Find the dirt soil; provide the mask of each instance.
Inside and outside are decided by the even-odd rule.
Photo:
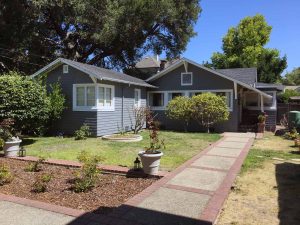
[[[219,225],[259,225],[263,224],[270,225],[293,225],[300,224],[300,164],[289,161],[284,162],[280,161],[267,161],[262,169],[256,169],[253,171],[250,170],[237,179],[233,190],[230,194],[224,206],[217,223]]]
[[[0,165],[3,164],[8,165],[14,177],[11,183],[0,186],[0,193],[14,195],[19,197],[31,199],[59,205],[67,207],[89,211],[94,211],[94,213],[103,214],[109,213],[115,208],[119,206],[130,198],[139,193],[158,179],[156,178],[128,178],[122,175],[100,174],[96,186],[91,191],[84,193],[76,193],[71,190],[72,185],[71,181],[75,178],[75,174],[78,169],[44,164],[42,166],[42,171],[38,172],[25,172],[24,170],[29,163],[27,162],[4,158],[0,158]],[[32,191],[36,177],[44,173],[51,174],[52,178],[48,185],[48,190],[43,193],[36,193]]]

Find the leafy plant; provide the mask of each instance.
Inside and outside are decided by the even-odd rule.
[[[83,140],[87,139],[87,137],[91,136],[91,134],[89,126],[88,127],[85,123],[84,125],[80,127],[80,129],[75,131],[74,136],[75,134],[75,140]]]
[[[77,173],[75,181],[73,188],[75,192],[84,192],[88,191],[94,187],[96,180],[97,177],[100,172],[100,171],[97,167],[98,163],[103,159],[99,156],[92,155],[86,151],[82,151],[78,156],[78,160],[83,164],[79,172]]]
[[[208,93],[204,93],[202,94],[193,96],[191,100],[192,115],[193,119],[195,119],[200,126],[203,126],[207,128],[207,129],[208,134],[210,130],[210,127],[217,123],[222,122],[228,120],[229,116],[228,108],[226,104],[226,100],[225,97],[214,95],[216,94]]]
[[[149,107],[133,107],[133,109],[134,125],[133,124],[132,129],[134,133],[134,134],[138,134],[142,129],[144,126],[145,125],[147,116],[150,112],[150,111]]]
[[[159,138],[159,122],[154,120],[155,118],[155,117],[151,111],[147,116],[147,123],[149,132],[149,136],[150,140],[149,147],[146,148],[145,152],[148,154],[153,154],[157,153],[157,150],[164,148],[165,148],[164,140]]]
[[[166,114],[169,118],[184,122],[184,130],[187,131],[187,128],[192,117],[192,108],[191,110],[192,103],[190,98],[183,96],[178,96],[170,101],[167,106],[166,110]]]
[[[1,138],[4,142],[7,141],[12,140],[16,140],[20,139],[16,136],[17,134],[17,133],[13,126],[14,124],[14,120],[12,119],[5,119],[0,122],[0,140]]]
[[[51,179],[52,178],[50,174],[43,174],[39,176],[37,176],[36,180],[33,184],[33,191],[37,193],[42,193],[46,191],[47,190],[47,186]]]
[[[38,172],[42,170],[41,165],[45,160],[46,159],[42,157],[41,156],[38,160],[29,164],[28,165],[25,169],[26,172]]]
[[[278,94],[277,98],[279,102],[288,103],[290,98],[291,97],[296,96],[300,96],[300,92],[299,92],[295,90],[289,89],[287,89],[283,92]]]
[[[286,132],[283,136],[284,138],[290,140],[294,140],[299,137],[299,133],[298,133],[296,128],[294,127],[290,132]]]
[[[266,115],[264,114],[260,114],[258,117],[258,123],[265,123],[266,119]]]
[[[0,186],[4,186],[3,185],[11,182],[13,178],[13,176],[11,174],[9,167],[5,165],[0,165]]]

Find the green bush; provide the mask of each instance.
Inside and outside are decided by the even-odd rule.
[[[27,172],[38,172],[42,170],[41,165],[45,160],[45,158],[41,157],[36,161],[31,163],[25,168],[26,173]]]
[[[8,166],[4,165],[0,165],[0,186],[4,186],[3,185],[11,182],[13,178],[13,176],[12,176]]]
[[[83,140],[87,139],[87,137],[91,136],[91,131],[90,133],[89,125],[88,127],[85,123],[84,125],[80,127],[80,129],[75,131],[74,136],[75,136],[75,140]]]
[[[290,132],[286,132],[283,136],[284,138],[289,140],[293,140],[299,137],[299,133],[298,133],[296,128],[293,128]]]
[[[83,151],[79,154],[78,159],[83,165],[78,173],[77,173],[75,181],[73,188],[75,192],[85,192],[90,190],[94,187],[96,180],[97,177],[100,171],[97,167],[98,163],[103,159],[101,157],[92,155],[91,154],[84,151]]]
[[[300,92],[296,91],[297,90],[288,89],[283,92],[277,95],[278,102],[288,103],[289,102],[289,98],[295,96],[300,96]]]
[[[34,134],[39,133],[44,130],[45,121],[48,121],[49,117],[49,107],[50,103],[46,92],[46,88],[39,83],[32,80],[23,76],[19,76],[17,72],[12,72],[0,76],[0,120],[9,118],[15,121],[14,128],[25,133]]]
[[[50,174],[42,174],[41,176],[37,176],[36,180],[33,184],[33,186],[32,190],[37,193],[42,193],[46,191],[47,189],[48,184],[50,181],[52,177]]]
[[[47,173],[43,174],[42,174],[41,178],[42,182],[48,183],[48,181],[49,183],[52,178],[51,174],[45,174]]]

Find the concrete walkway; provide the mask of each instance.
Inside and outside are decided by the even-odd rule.
[[[254,140],[255,134],[251,133],[225,133],[223,138],[178,168],[169,175],[153,185],[137,196],[127,202],[127,207],[123,207],[123,211],[115,212],[115,217],[124,219],[133,224],[162,225],[173,224],[213,224],[228,194],[238,172]]]

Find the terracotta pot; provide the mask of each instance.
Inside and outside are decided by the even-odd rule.
[[[258,127],[257,132],[260,133],[264,133],[265,131],[265,123],[258,123],[257,125]]]
[[[163,155],[164,154],[160,151],[156,151],[158,152],[155,154],[146,154],[145,151],[141,151],[137,154],[140,156],[143,167],[143,170],[145,174],[153,175],[157,175],[158,173],[159,168],[160,164],[160,160]]]
[[[20,147],[20,142],[21,144],[22,140],[18,140],[14,141],[9,141],[5,142],[4,147],[3,146],[4,153],[6,157],[14,157],[18,156],[19,151]]]

